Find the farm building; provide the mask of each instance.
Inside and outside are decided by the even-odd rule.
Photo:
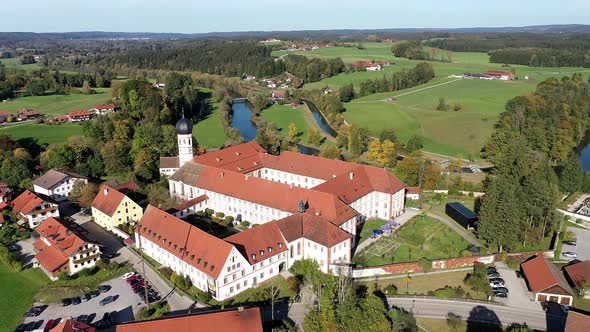
[[[42,117],[42,114],[38,111],[30,109],[25,109],[18,112],[17,119],[20,121],[22,121],[34,119]]]
[[[114,112],[116,107],[115,104],[111,103],[107,104],[103,104],[95,105],[94,106],[92,110],[95,114],[99,115],[103,115],[108,114]]]
[[[476,227],[476,224],[479,219],[476,213],[466,207],[462,204],[458,202],[451,202],[446,204],[445,211],[447,215],[467,229],[472,229]]]
[[[488,71],[484,72],[484,74],[489,76],[493,78],[493,79],[506,80],[512,80],[514,79],[514,75],[512,72],[498,71]]]
[[[564,267],[565,274],[571,285],[573,285],[584,298],[590,298],[590,293],[588,289],[588,283],[590,283],[590,259],[585,261],[579,262]]]
[[[67,115],[70,122],[79,122],[91,120],[93,113],[87,110],[83,110],[81,111],[75,111],[67,112],[66,115]]]
[[[521,266],[522,271],[525,276],[529,289],[533,292],[535,301],[542,302],[553,302],[572,306],[573,302],[574,293],[572,289],[569,285],[564,276],[557,267],[542,256],[537,256],[525,262]]]
[[[85,184],[88,183],[88,178],[72,172],[61,169],[51,169],[38,178],[32,181],[34,190],[36,192],[50,197],[57,202],[67,200],[77,181],[81,181]]]

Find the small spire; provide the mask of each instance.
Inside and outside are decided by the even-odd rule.
[[[185,118],[184,113],[184,108],[182,108],[182,118],[184,119]]]

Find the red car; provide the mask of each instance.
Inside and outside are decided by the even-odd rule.
[[[51,319],[49,320],[48,320],[44,328],[44,331],[48,331],[55,327],[57,325],[55,320]]]
[[[137,280],[140,278],[136,275],[134,275],[124,280],[128,283],[131,283],[131,281],[136,280]]]
[[[130,287],[133,289],[135,289],[141,287],[145,287],[145,284],[143,282],[139,282],[134,285]]]

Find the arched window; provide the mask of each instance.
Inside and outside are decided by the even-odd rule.
[[[293,245],[291,245],[290,250],[290,258],[294,258],[294,250]]]
[[[299,241],[297,244],[297,255],[301,255],[301,244]]]

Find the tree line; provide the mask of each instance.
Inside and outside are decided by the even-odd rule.
[[[284,66],[286,71],[304,80],[305,83],[309,83],[318,81],[323,78],[333,76],[338,74],[344,72],[346,68],[341,58],[330,58],[328,59],[312,58],[301,55],[289,54],[284,59]]]
[[[394,73],[389,77],[385,75],[380,78],[366,80],[360,83],[360,87],[358,96],[361,97],[376,93],[396,91],[413,87],[429,82],[435,76],[433,67],[430,63],[422,62],[417,64],[414,68]],[[343,102],[349,101],[356,96],[352,85],[341,87],[341,98]]]
[[[543,48],[503,48],[489,51],[490,58],[490,62],[494,63],[519,64],[534,67],[590,67],[590,51],[581,51],[563,50]]]
[[[590,86],[578,73],[560,80],[552,78],[540,83],[533,94],[517,97],[507,102],[505,114],[503,113],[491,138],[484,148],[483,156],[495,164],[494,174],[486,179],[484,186],[486,194],[482,199],[479,207],[480,221],[478,227],[478,236],[496,250],[516,250],[532,243],[540,243],[559,228],[562,217],[555,211],[563,193],[575,191],[587,186],[588,180],[581,167],[575,149],[582,141],[588,129],[590,104]]]
[[[425,48],[420,41],[416,40],[411,41],[401,42],[395,44],[391,47],[391,51],[396,57],[400,57],[405,58],[412,60],[438,61],[443,62],[450,62],[452,59],[452,54],[448,51],[441,51],[435,48]]]

